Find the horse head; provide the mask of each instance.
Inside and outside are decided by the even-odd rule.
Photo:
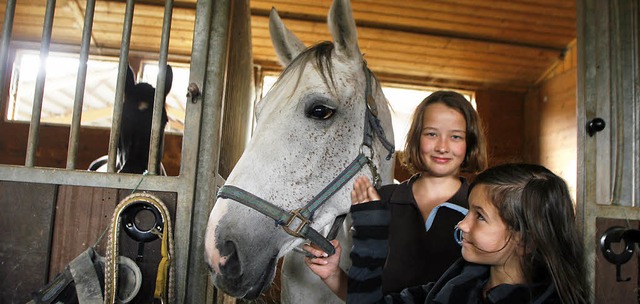
[[[149,83],[135,83],[133,72],[130,67],[127,72],[127,76],[125,86],[125,98],[123,107],[122,118],[120,129],[120,137],[117,148],[117,162],[118,172],[127,173],[142,173],[146,170],[149,158],[149,151],[155,93],[155,89]],[[162,158],[163,136],[165,127],[168,120],[166,110],[163,106],[162,112],[160,142],[156,172],[161,172],[160,167],[160,161]],[[171,89],[173,76],[171,66],[167,65],[166,81],[164,91],[165,98]]]
[[[147,83],[136,83],[134,73],[129,66],[126,76],[124,94],[124,99],[120,129],[120,137],[117,145],[116,160],[116,171],[123,173],[131,173],[142,174],[147,168],[149,157],[150,141],[155,93],[155,88]],[[157,161],[158,167],[155,172],[164,172],[161,163],[162,156],[164,131],[168,118],[165,107],[163,108],[161,122],[160,144]],[[89,171],[106,171],[107,156],[104,156],[92,162],[89,167]],[[165,98],[171,90],[173,75],[171,66],[167,65],[164,93]]]
[[[272,9],[270,20],[270,34],[279,59],[286,67],[273,87],[256,106],[257,123],[253,136],[244,153],[226,180],[210,215],[205,238],[205,258],[211,270],[214,284],[231,296],[249,299],[257,298],[271,283],[275,274],[277,260],[305,241],[312,241],[329,252],[324,236],[338,216],[348,213],[350,206],[350,193],[355,175],[365,175],[373,178],[379,173],[385,183],[391,182],[392,170],[393,137],[388,104],[375,77],[368,68],[358,46],[356,28],[348,0],[335,0],[331,7],[328,20],[334,42],[323,42],[308,48],[284,26],[276,11]]]

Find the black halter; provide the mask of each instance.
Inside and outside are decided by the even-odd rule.
[[[329,240],[334,238],[345,216],[343,215],[337,217],[329,234],[326,238],[309,225],[316,210],[358,173],[367,164],[372,172],[374,186],[378,188],[381,182],[381,178],[373,161],[374,151],[372,146],[374,137],[377,137],[388,152],[386,159],[390,160],[395,150],[394,145],[387,140],[377,115],[377,108],[372,93],[372,73],[364,61],[363,68],[366,78],[366,86],[365,93],[366,109],[363,141],[358,156],[334,179],[318,194],[314,197],[304,207],[290,211],[285,210],[240,188],[230,185],[222,185],[216,197],[231,199],[254,209],[275,220],[276,225],[282,226],[285,231],[292,236],[306,239],[318,246],[329,255],[335,254],[335,250]],[[366,156],[363,151],[364,145],[370,149],[370,156]]]

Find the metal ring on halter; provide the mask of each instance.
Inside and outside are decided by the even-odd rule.
[[[365,147],[365,146],[369,149],[370,153],[369,154],[368,159],[371,160],[374,158],[375,154],[374,149],[370,147],[363,143],[363,144],[360,145],[359,149],[359,153],[365,155],[363,147]]]
[[[369,167],[372,174],[372,183],[374,187],[374,188],[378,189],[381,185],[382,180],[377,167],[374,163],[373,160],[374,155],[374,150],[367,146],[369,148],[370,152],[371,152],[369,157],[365,156],[367,160],[367,164]],[[359,149],[359,153],[363,155],[365,155],[363,149],[364,146],[366,146],[365,144],[362,144]]]
[[[462,232],[456,223],[454,231],[454,236],[453,234],[454,239],[460,246],[462,245],[463,237]]]

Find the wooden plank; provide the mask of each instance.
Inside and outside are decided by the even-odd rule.
[[[47,283],[47,279],[53,216],[56,193],[56,185],[22,183],[7,181],[0,181],[0,232],[0,294],[0,303],[26,303],[30,298],[30,293],[36,291]]]
[[[489,166],[495,165],[508,162],[521,162],[524,145],[523,133],[524,127],[524,101],[525,95],[520,93],[481,90],[476,92],[476,96],[477,110],[482,120],[484,126],[487,142],[487,149],[489,157]]]
[[[377,13],[383,19],[388,13],[400,16],[404,15],[412,17],[417,16],[425,18],[434,18],[434,15],[439,15],[453,22],[467,22],[469,17],[471,21],[477,18],[516,21],[524,23],[535,23],[539,22],[561,27],[575,28],[575,24],[566,18],[571,17],[575,20],[575,5],[571,7],[556,7],[546,4],[542,5],[536,4],[516,4],[509,7],[487,1],[479,4],[475,1],[466,5],[461,5],[446,1],[408,1],[394,2],[391,6],[389,0],[361,0],[352,2],[352,9],[355,15],[361,12],[368,12]],[[289,14],[295,12],[301,12],[320,17],[326,16],[332,1],[315,1],[311,3],[307,3],[296,0],[253,0],[250,7],[254,10],[269,10],[274,7],[284,14]],[[542,13],[536,14],[539,10],[551,11],[551,15]],[[556,18],[563,15],[564,18]],[[509,3],[513,1],[505,1]]]
[[[426,15],[442,15],[448,19],[460,22],[467,22],[470,20],[485,20],[495,25],[500,26],[508,25],[511,26],[517,23],[529,24],[529,27],[541,24],[556,28],[575,29],[575,2],[573,8],[554,7],[547,4],[541,5],[517,6],[509,8],[496,1],[491,2],[491,6],[484,6],[475,1],[469,5],[462,5],[456,4],[450,1],[414,1],[410,0],[394,4],[394,7],[400,7],[404,9],[402,13]],[[381,6],[380,11],[385,12],[390,4],[384,0],[364,0],[360,2],[363,7],[369,7],[374,3]],[[536,13],[543,8],[552,12],[557,16],[541,13]],[[506,21],[505,24],[498,24],[499,21]],[[502,2],[514,3],[511,0]],[[562,18],[558,18],[561,13]]]
[[[358,36],[361,47],[365,46],[362,40],[381,41],[391,44],[399,44],[439,48],[445,50],[450,49],[471,52],[484,52],[498,54],[506,54],[520,58],[534,58],[539,61],[542,58],[556,58],[560,55],[560,51],[543,49],[539,48],[511,45],[504,43],[493,43],[456,38],[396,31],[389,30],[368,28],[358,28]],[[331,39],[326,23],[292,20],[283,20],[288,28],[297,35],[305,42],[310,43]],[[252,16],[252,40],[256,40],[257,36],[266,39],[270,39],[268,32],[268,18],[260,16]],[[317,33],[308,37],[309,33]]]
[[[549,47],[562,48],[575,33],[575,10],[568,9],[564,10],[537,6],[533,11],[530,5],[518,5],[511,9],[505,9],[508,5],[477,5],[476,2],[462,5],[432,1],[402,1],[390,6],[388,1],[375,1],[353,1],[352,6],[356,22],[360,25],[394,29],[399,30],[404,29],[419,31],[429,31],[423,33],[446,33],[453,36],[466,37],[474,37],[501,41],[522,42],[529,44],[538,44]],[[329,8],[313,6],[304,3],[288,1],[282,1],[278,3],[257,3],[252,5],[257,10],[267,11],[273,5],[286,16],[297,18],[305,18],[311,14],[316,20],[325,16]],[[489,16],[483,16],[481,12],[490,12]],[[559,14],[558,11],[568,14]]]
[[[60,186],[57,198],[51,254],[50,279],[62,271],[66,265],[86,249],[95,245],[102,234],[108,227],[115,207],[118,202],[118,194],[117,189],[69,186]],[[106,238],[99,243],[97,251],[103,256],[106,248]]]

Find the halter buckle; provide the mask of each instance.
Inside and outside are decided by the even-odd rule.
[[[301,214],[302,209],[297,209],[290,212],[292,216],[286,224],[281,227],[289,234],[295,237],[304,237],[300,232],[303,228],[309,224],[309,219]],[[290,226],[295,223],[298,226],[294,229],[291,229]]]

